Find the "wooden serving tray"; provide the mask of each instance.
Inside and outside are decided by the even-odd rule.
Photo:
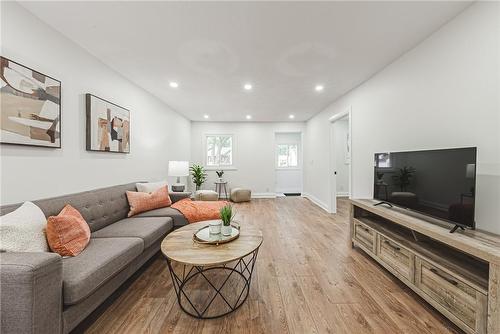
[[[226,236],[221,233],[217,234],[211,234],[209,231],[209,225],[205,226],[197,230],[193,235],[193,241],[202,244],[208,244],[217,245],[227,243],[232,241],[238,238],[240,234],[240,225],[234,222],[231,224],[232,230],[232,235]]]

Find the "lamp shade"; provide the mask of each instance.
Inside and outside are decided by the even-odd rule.
[[[188,176],[189,174],[189,162],[187,161],[169,161],[168,171],[168,175],[171,176],[181,177],[182,176]]]

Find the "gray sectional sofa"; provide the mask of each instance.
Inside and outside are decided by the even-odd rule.
[[[160,250],[161,240],[176,226],[181,226],[187,223],[183,215],[171,207],[154,210],[140,214],[131,218],[127,218],[129,207],[126,195],[127,190],[136,191],[135,183],[131,183],[53,198],[32,201],[42,209],[46,216],[57,215],[66,204],[70,204],[80,212],[89,225],[92,233],[90,242],[84,251],[76,257],[63,258],[55,253],[0,253],[0,332],[4,334],[13,333],[68,333],[73,329],[94,310],[149,259]],[[0,216],[11,212],[22,204],[17,204],[0,207]],[[190,193],[169,193],[173,202],[188,197]]]

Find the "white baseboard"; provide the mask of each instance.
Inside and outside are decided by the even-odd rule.
[[[281,188],[283,189],[277,189],[276,192],[279,193],[300,193],[298,194],[302,193],[302,189],[292,188],[285,189]]]
[[[348,197],[350,196],[348,192],[337,192],[337,195],[335,196],[340,197]]]
[[[276,198],[276,193],[252,193],[251,196],[251,198]]]
[[[302,193],[302,197],[304,197],[308,199],[316,205],[323,209],[324,210],[329,213],[331,213],[326,204],[314,196],[308,193]]]

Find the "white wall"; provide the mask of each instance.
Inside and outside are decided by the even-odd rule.
[[[336,180],[336,186],[337,196],[345,196],[349,195],[349,164],[347,164],[345,159],[346,155],[347,147],[347,136],[349,128],[349,123],[347,118],[339,120],[332,124],[334,137],[333,145],[335,145],[335,170],[337,171]]]
[[[176,113],[159,100],[121,76],[14,2],[1,2],[1,54],[11,59],[62,81],[62,149],[33,148],[7,145],[1,145],[1,204],[4,204],[80,191],[137,180],[166,178],[168,160],[188,160],[190,153],[190,121]],[[85,93],[91,93],[120,105],[131,110],[131,154],[93,153],[85,151]]]
[[[412,50],[384,69],[372,78],[332,104],[319,114],[308,121],[304,143],[305,159],[304,190],[323,203],[330,203],[330,193],[328,183],[324,181],[328,176],[328,146],[323,144],[329,133],[329,117],[352,107],[352,136],[353,198],[372,198],[373,154],[378,151],[390,151],[478,146],[478,167],[476,214],[477,227],[500,233],[500,144],[500,41],[500,4],[479,2],[475,4]]]
[[[275,192],[280,193],[302,193],[303,181],[302,183],[303,175],[302,162],[303,158],[302,140],[302,133],[296,132],[292,133],[288,132],[280,132],[275,134],[275,162],[277,167],[277,144],[297,144],[298,150],[298,166],[289,168],[276,168],[276,179]]]
[[[273,196],[276,184],[275,165],[275,132],[303,132],[306,124],[302,122],[288,123],[268,123],[246,122],[227,123],[223,122],[192,122],[191,129],[191,158],[193,162],[205,165],[205,134],[233,134],[233,158],[234,170],[225,169],[224,179],[228,181],[229,187],[247,187],[251,189],[254,195],[263,196]],[[215,171],[208,171],[209,178],[202,188],[207,189],[214,189]]]

